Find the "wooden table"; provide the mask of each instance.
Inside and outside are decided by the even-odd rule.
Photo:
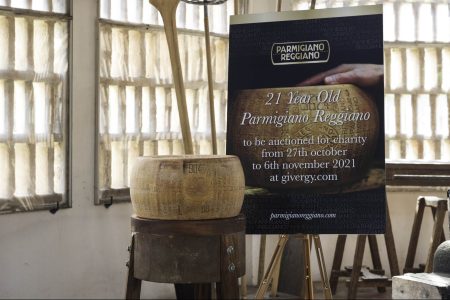
[[[245,219],[243,215],[226,219],[174,221],[143,219],[133,215],[131,219],[132,235],[130,250],[130,255],[128,277],[126,292],[126,299],[140,299],[141,285],[141,280],[162,283],[174,283],[177,299],[211,299],[211,284],[216,282],[217,299],[239,299],[238,278],[245,274]]]

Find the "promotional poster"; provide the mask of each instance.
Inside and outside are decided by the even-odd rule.
[[[227,154],[238,155],[243,166],[247,188],[243,211],[247,219],[247,234],[336,233],[344,234],[357,233],[384,233],[386,209],[384,135],[383,47],[382,6],[372,6],[339,8],[265,14],[231,16],[230,32]]]

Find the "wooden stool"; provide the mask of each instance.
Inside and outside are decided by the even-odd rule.
[[[433,257],[438,245],[445,241],[445,237],[443,229],[443,225],[446,212],[448,209],[447,199],[430,196],[419,196],[417,200],[416,209],[408,249],[405,265],[403,272],[406,273],[419,273],[423,272],[427,273],[431,273],[433,268]],[[425,207],[430,207],[434,221],[433,229],[425,266],[419,266],[418,268],[414,268],[414,262],[423,216]]]
[[[377,287],[379,292],[384,292],[386,286],[392,286],[391,279],[384,275],[385,273],[382,268],[378,245],[375,235],[358,235],[357,239],[353,265],[352,267],[348,267],[343,270],[340,269],[341,267],[347,235],[338,235],[330,277],[330,287],[333,294],[335,294],[339,277],[351,277],[347,280],[348,286],[348,299],[356,299],[357,287]],[[391,276],[395,276],[400,274],[398,262],[393,235],[389,211],[388,207],[386,207],[386,231],[384,235],[388,259],[390,267]],[[369,240],[369,244],[373,265],[373,270],[362,266],[363,257],[364,253],[366,238]]]
[[[132,236],[130,249],[130,255],[127,286],[126,291],[126,299],[140,299],[141,280],[164,283],[174,283],[177,299],[211,299],[211,283],[216,283],[217,299],[239,299],[238,277],[245,275],[245,219],[243,214],[233,218],[208,220],[172,221],[144,219],[133,216],[131,218]]]

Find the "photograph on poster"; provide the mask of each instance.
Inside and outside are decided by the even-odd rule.
[[[230,37],[227,153],[236,155],[241,159],[248,188],[243,210],[247,218],[247,233],[380,233],[384,231],[385,215],[384,97],[383,78],[383,19],[381,5],[255,15],[235,16],[231,18]]]

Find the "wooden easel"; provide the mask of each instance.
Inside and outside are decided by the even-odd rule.
[[[278,285],[278,278],[282,254],[289,238],[300,238],[304,240],[304,257],[305,265],[304,263],[305,273],[305,298],[310,299],[314,298],[311,270],[311,244],[314,243],[320,273],[324,292],[324,299],[332,299],[331,291],[325,266],[323,252],[319,235],[301,234],[296,235],[281,235],[270,262],[267,270],[263,278],[260,283],[255,299],[263,299],[271,283],[272,283],[272,292],[276,294],[276,289]]]
[[[322,283],[324,292],[324,299],[332,299],[332,296],[329,281],[324,261],[323,251],[319,235],[300,234],[293,237],[296,238],[302,238],[304,241],[304,249],[305,287],[306,285],[305,294],[306,299],[313,299],[314,297],[311,270],[311,244],[314,243]],[[281,258],[287,242],[290,237],[289,235],[281,235],[266,272],[260,283],[258,290],[256,294],[256,299],[263,299],[264,295],[267,291],[272,282],[272,294],[276,296],[276,292],[278,285],[278,279],[281,262]],[[277,0],[277,11],[280,12],[282,5],[282,0]],[[310,9],[315,9],[316,0],[311,0]],[[265,243],[266,239],[265,235],[261,235],[261,243]],[[264,262],[264,258],[260,258],[260,262]],[[260,251],[260,255],[266,252],[264,251]],[[265,250],[265,246],[260,248]]]

